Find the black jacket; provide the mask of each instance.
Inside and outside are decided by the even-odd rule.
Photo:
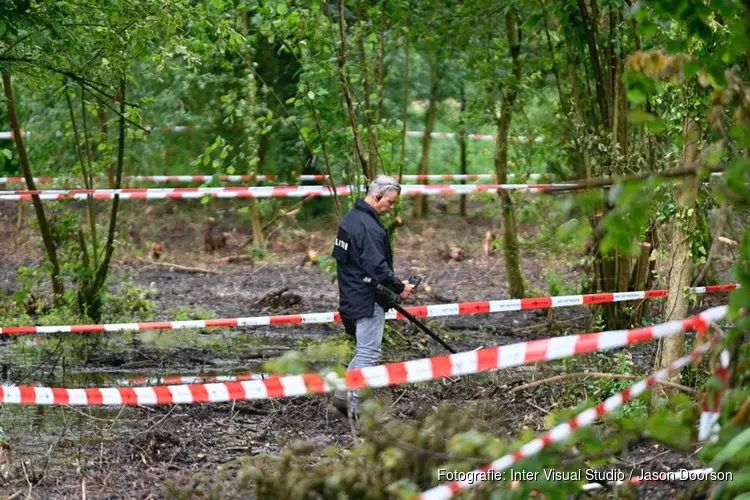
[[[376,297],[376,284],[382,284],[397,293],[402,292],[405,286],[394,273],[392,252],[386,229],[382,224],[376,211],[361,199],[357,199],[354,207],[346,213],[339,225],[332,255],[337,261],[337,274],[339,290],[340,313],[343,319],[351,321],[372,316],[375,301],[387,310],[387,301],[380,296]]]

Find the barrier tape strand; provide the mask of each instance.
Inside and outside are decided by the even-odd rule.
[[[37,326],[12,326],[0,327],[0,335],[21,335],[67,333],[73,334],[199,328],[234,328],[289,324],[321,324],[341,322],[339,312],[323,312],[288,315],[195,320],[73,325]],[[481,314],[526,310],[555,308],[660,298],[667,297],[668,290],[657,290],[530,298],[427,305],[406,307],[407,311],[416,317],[436,317]],[[689,293],[697,294],[723,292],[741,288],[739,283],[690,288]],[[392,309],[386,312],[386,320],[404,319],[403,315]]]
[[[0,404],[95,406],[151,405],[211,403],[244,400],[256,400],[324,393],[337,389],[357,390],[367,387],[373,388],[428,381],[501,369],[613,349],[664,337],[688,330],[705,331],[709,324],[720,320],[727,314],[728,305],[712,308],[692,317],[643,328],[566,336],[480,349],[455,354],[347,370],[344,378],[334,371],[323,374],[315,373],[285,376],[263,380],[125,388],[97,388],[77,389],[19,386],[0,386]]]
[[[517,450],[502,457],[474,471],[471,480],[456,481],[437,486],[420,494],[418,500],[446,500],[463,490],[472,488],[484,481],[484,475],[491,475],[505,470],[519,462],[537,454],[550,445],[570,438],[575,430],[589,425],[604,415],[612,412],[623,404],[645,392],[653,384],[668,377],[690,363],[700,359],[712,346],[714,342],[708,342],[695,349],[692,353],[677,360],[663,369],[640,381],[621,392],[610,397],[595,407],[585,410],[567,422],[556,426],[549,431],[522,446]],[[695,328],[705,334],[709,321]]]

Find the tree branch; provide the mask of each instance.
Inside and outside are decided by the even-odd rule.
[[[108,233],[104,254],[104,258],[98,270],[94,284],[94,289],[97,290],[103,285],[107,275],[109,265],[114,249],[114,240],[120,197],[116,194],[113,201]],[[115,189],[121,189],[124,160],[125,141],[126,131],[125,104],[124,100],[126,89],[126,80],[122,77],[120,87],[120,94],[123,100],[120,101],[120,114],[118,148],[116,170]]]
[[[344,96],[347,104],[348,112],[350,121],[354,135],[356,151],[362,166],[364,176],[369,180],[373,178],[368,161],[363,152],[363,148],[358,129],[357,121],[351,96],[349,84],[346,69],[346,65],[348,50],[346,35],[346,27],[344,15],[344,0],[338,0],[339,20],[339,27],[341,42],[341,53],[339,59],[339,75],[343,85]]]
[[[113,97],[99,87],[104,86],[106,85],[101,82],[96,82],[66,70],[61,69],[44,62],[29,58],[9,57],[0,57],[0,62],[14,62],[25,63],[63,75],[97,92],[110,99]],[[126,105],[135,108],[140,108],[138,104],[125,101]],[[134,123],[133,125],[141,127]],[[149,130],[142,129],[147,132]]]
[[[564,186],[544,188],[543,192],[550,193],[571,192],[612,186],[623,182],[643,180],[651,178],[675,178],[696,175],[703,172],[722,172],[726,169],[725,165],[710,167],[701,165],[700,162],[695,162],[683,167],[657,172],[644,172],[628,176],[621,176],[597,178],[586,180],[581,180],[568,183]]]

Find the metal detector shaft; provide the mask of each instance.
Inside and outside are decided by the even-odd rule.
[[[415,325],[439,343],[449,352],[454,354],[457,352],[435,333],[405,309],[395,300],[397,296],[395,293],[379,284],[377,289],[382,292],[385,296],[389,298],[390,305]]]

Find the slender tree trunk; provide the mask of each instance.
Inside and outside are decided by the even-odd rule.
[[[96,271],[93,282],[83,290],[79,292],[82,297],[82,305],[85,309],[85,313],[98,323],[101,319],[102,309],[102,301],[101,290],[105,283],[114,249],[114,240],[116,232],[120,197],[116,194],[113,198],[106,244],[103,250],[104,256]],[[121,189],[124,164],[124,158],[126,131],[127,124],[125,119],[126,103],[126,79],[121,79],[119,92],[120,98],[118,148],[115,178],[115,189]]]
[[[460,89],[460,106],[459,138],[460,158],[460,173],[465,176],[468,172],[467,151],[467,141],[466,137],[467,133],[466,126],[466,107],[465,84],[462,79],[462,83]],[[466,211],[467,195],[462,194],[460,198],[460,205],[459,212],[461,216],[466,216]],[[466,180],[462,180],[461,183],[465,184]]]
[[[15,231],[14,236],[14,242],[15,246],[19,246],[20,236],[23,226],[24,214],[24,210],[25,204],[22,200],[19,199],[17,209],[17,218]]]
[[[409,69],[410,47],[410,32],[405,35],[406,39],[405,50],[405,70],[403,96],[402,119],[401,144],[401,148],[399,172],[399,180],[400,182],[404,170],[406,158],[406,137],[408,116],[409,98]],[[411,14],[410,9],[407,13],[407,27],[410,26]],[[409,6],[407,2],[407,9]]]
[[[600,57],[596,41],[594,26],[597,21],[597,13],[594,11],[593,20],[589,20],[588,14],[584,0],[577,0],[580,13],[582,17],[585,36],[590,55],[596,88],[597,100],[599,105],[602,121],[605,125],[610,123],[606,95],[604,77],[600,63]]]
[[[353,131],[356,152],[361,164],[364,177],[368,180],[374,179],[374,173],[372,170],[364,151],[359,133],[357,120],[351,95],[349,82],[346,67],[348,55],[348,46],[346,34],[346,24],[344,14],[344,0],[339,0],[338,3],[340,40],[341,44],[341,51],[339,59],[339,75],[342,82],[344,96],[347,106],[349,116],[349,120]]]
[[[385,92],[384,84],[385,74],[384,66],[385,54],[385,36],[387,19],[386,12],[387,0],[383,0],[381,7],[381,11],[379,35],[379,47],[377,73],[377,90],[378,100],[376,106],[375,121],[376,125],[380,124],[382,116],[382,108]],[[376,142],[377,144],[377,130],[375,130]]]
[[[19,161],[28,189],[35,192],[36,188],[22,135],[21,128],[16,115],[15,103],[11,83],[10,73],[6,70],[2,70],[2,78],[8,116],[18,154]],[[51,279],[55,301],[59,302],[64,293],[64,286],[60,276],[60,268],[50,226],[47,220],[43,205],[38,195],[32,195],[32,202],[35,210],[47,256],[52,266]]]
[[[543,19],[546,38],[548,48],[553,64],[553,72],[560,102],[562,111],[566,116],[568,113],[568,107],[562,89],[560,78],[560,73],[554,48],[551,39],[548,26],[547,11],[545,3],[542,1],[542,6],[544,14]]]
[[[673,233],[670,258],[671,266],[668,279],[668,292],[664,321],[678,320],[686,317],[688,309],[688,298],[685,292],[690,285],[692,274],[692,257],[690,252],[693,227],[695,223],[695,208],[700,181],[696,175],[685,177],[677,191],[676,196],[678,213],[673,224]],[[662,369],[683,355],[685,339],[684,332],[662,339],[657,354],[656,369]],[[686,116],[684,130],[684,143],[682,161],[684,166],[695,162],[698,156],[698,145],[701,133],[700,127],[693,118]],[[651,405],[658,403],[658,393],[654,392]]]
[[[507,182],[508,142],[508,138],[512,117],[512,109],[515,104],[521,79],[520,42],[517,30],[517,18],[514,10],[509,10],[505,16],[506,33],[508,40],[513,67],[513,77],[505,87],[501,105],[501,112],[498,124],[495,154],[495,166],[498,183],[503,184]],[[521,299],[524,295],[524,286],[523,279],[520,269],[520,254],[517,235],[517,231],[511,197],[505,189],[498,192],[502,205],[505,266],[509,284],[509,292],[512,297]]]
[[[573,59],[572,45],[570,40],[567,36],[565,40],[568,66],[568,73],[571,89],[571,93],[575,112],[584,133],[584,141],[586,138],[588,128],[586,118],[578,89],[574,58]],[[579,152],[582,155],[583,161],[585,179],[588,180],[592,177],[590,157],[588,150],[585,146],[581,146],[581,141],[576,138],[575,140],[578,146]]]
[[[171,142],[171,134],[168,134],[166,140],[164,154],[164,175],[168,175],[169,173],[170,150]]]
[[[259,160],[259,149],[256,142],[257,134],[257,128],[249,125],[246,121],[244,142],[246,146],[248,158],[250,159],[250,167],[248,171],[250,178],[249,185],[253,186],[257,184],[256,176],[259,172],[258,168]],[[256,198],[249,198],[248,206],[251,219],[251,224],[253,239],[253,245],[260,248],[264,242],[263,228],[257,206]],[[246,77],[249,81],[249,90],[247,93],[247,102],[248,116],[244,119],[250,121],[256,119],[252,114],[254,108],[257,104],[258,95],[257,90],[257,85],[255,79],[255,74],[252,70]],[[249,29],[247,11],[241,11],[241,23],[243,35],[247,36]]]
[[[81,150],[79,134],[71,99],[67,91],[68,90],[64,90],[71,120],[74,135],[75,147],[81,168],[85,188],[89,190],[93,188],[90,170],[90,160],[88,164],[84,161],[83,154]],[[98,261],[98,237],[96,227],[96,218],[95,203],[92,195],[88,195],[87,200],[88,217],[91,232],[93,255],[95,266]],[[82,111],[85,117],[85,109],[82,105]],[[88,135],[84,134],[85,138]]]
[[[428,55],[431,71],[431,87],[428,107],[425,118],[425,128],[422,146],[422,154],[418,170],[418,175],[428,175],[429,171],[429,157],[432,140],[432,136],[437,114],[437,105],[440,82],[440,77],[437,58],[434,49],[430,49]],[[414,213],[414,218],[419,218],[427,215],[428,211],[427,197],[419,193],[415,198]],[[429,181],[425,180],[423,184],[429,184]]]
[[[102,135],[102,145],[107,143],[108,134],[107,117],[106,110],[103,105],[99,104],[97,106],[97,116]],[[110,162],[106,167],[106,171],[108,186],[110,189],[114,189],[115,182],[114,178],[115,176],[113,166]],[[166,175],[169,172],[165,172]]]
[[[613,150],[619,154],[626,154],[628,146],[627,142],[626,113],[627,99],[622,81],[623,60],[622,47],[615,45],[613,39],[612,44],[612,77],[612,113],[612,124]],[[617,291],[623,292],[628,290],[630,278],[632,271],[632,260],[630,255],[618,252],[617,259]],[[619,8],[615,9],[610,8],[610,38],[614,38],[616,27],[619,22]],[[624,308],[618,308],[621,315],[625,316]]]
[[[366,15],[364,11],[361,7],[361,2],[357,0],[357,9],[361,28],[356,40],[357,42],[358,52],[362,74],[362,79],[364,94],[364,108],[362,112],[364,119],[367,132],[368,162],[373,173],[377,170],[378,160],[377,162],[378,154],[377,141],[373,129],[372,118],[373,120],[373,109],[371,99],[372,90],[370,84],[369,69],[364,44],[366,20]]]

